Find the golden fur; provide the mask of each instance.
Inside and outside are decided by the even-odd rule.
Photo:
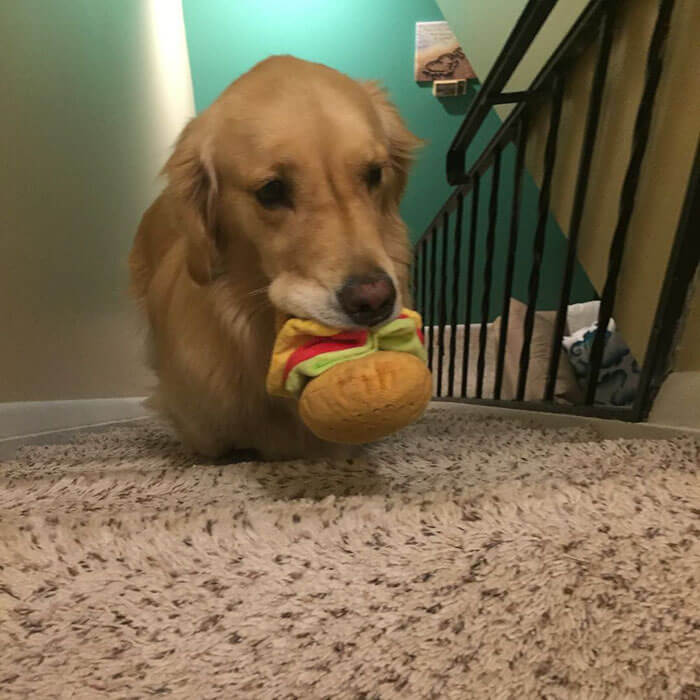
[[[392,278],[397,289],[396,311],[408,303],[409,244],[397,209],[417,141],[375,83],[359,83],[328,67],[285,56],[268,58],[230,85],[208,109],[186,125],[165,168],[168,186],[143,216],[130,256],[132,288],[145,307],[150,329],[152,361],[160,382],[153,402],[172,422],[185,443],[200,453],[215,457],[235,448],[253,448],[269,459],[331,453],[335,447],[314,438],[298,419],[295,403],[267,396],[264,381],[279,314],[307,317],[338,326],[350,325],[335,296],[347,277],[380,268]],[[285,178],[293,183],[293,206],[267,210],[256,198],[256,191],[272,178]],[[382,167],[381,184],[370,190],[364,175],[373,163]]]

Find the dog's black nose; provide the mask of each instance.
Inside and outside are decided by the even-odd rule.
[[[396,299],[396,290],[391,278],[384,272],[363,276],[349,277],[336,295],[341,307],[354,323],[361,326],[373,326],[387,319],[392,313]]]

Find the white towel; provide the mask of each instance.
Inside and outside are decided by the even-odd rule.
[[[592,327],[597,321],[601,302],[597,300],[569,305],[567,313],[568,336],[573,336],[579,329]],[[614,320],[611,318],[607,329],[612,332],[615,328]]]

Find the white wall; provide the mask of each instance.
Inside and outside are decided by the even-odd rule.
[[[69,0],[23,0],[0,3],[0,84],[2,88],[2,137],[0,141],[0,402],[144,395],[148,378],[141,362],[141,339],[127,287],[127,253],[141,214],[159,188],[158,173],[177,134],[194,109],[180,0]]]

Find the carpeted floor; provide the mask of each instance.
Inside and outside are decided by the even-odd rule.
[[[15,460],[0,464],[0,697],[5,698],[382,698],[615,698],[700,698],[700,515],[699,446],[689,438],[672,441],[602,441],[586,430],[546,431],[494,419],[474,419],[455,409],[435,408],[419,425],[373,448],[352,463],[195,464],[158,425],[148,424],[80,437],[71,445],[24,448]]]

